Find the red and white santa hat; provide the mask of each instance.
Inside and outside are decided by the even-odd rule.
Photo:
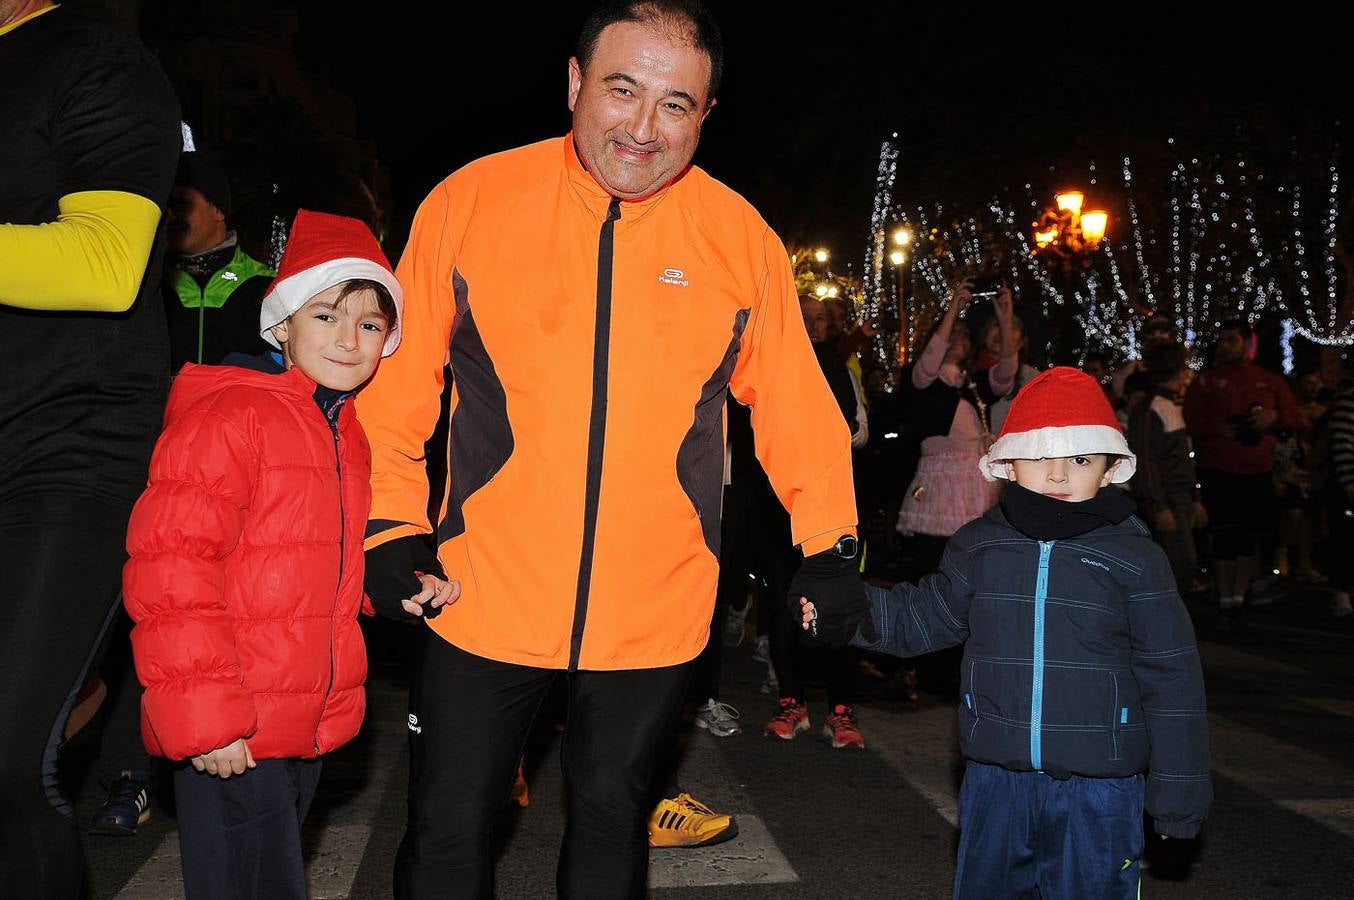
[[[296,214],[277,274],[264,296],[260,316],[261,336],[279,350],[281,346],[271,333],[271,327],[284,321],[319,293],[349,280],[364,279],[383,284],[393,297],[398,319],[391,325],[382,353],[383,357],[392,354],[400,343],[403,302],[402,289],[375,237],[366,224],[358,219],[302,209]]]
[[[1111,481],[1119,484],[1130,479],[1136,468],[1136,458],[1130,450],[1114,413],[1100,385],[1089,375],[1069,367],[1055,367],[1041,373],[1022,387],[1012,402],[997,439],[979,463],[982,474],[989,481],[1007,477],[1006,460],[1060,458],[1101,453],[1123,458]]]

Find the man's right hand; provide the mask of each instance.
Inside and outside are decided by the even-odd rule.
[[[1156,530],[1160,533],[1167,534],[1174,533],[1178,526],[1177,522],[1172,510],[1168,508],[1164,508],[1157,512],[1154,517],[1154,523]]]
[[[425,578],[442,583],[445,588],[449,588],[440,563],[431,549],[421,537],[410,535],[392,540],[365,551],[364,589],[376,613],[386,618],[414,625],[425,617],[423,604],[438,596],[438,589],[425,582]],[[432,607],[437,610],[456,598],[452,597]],[[411,610],[410,603],[416,605],[418,611]],[[459,582],[455,590],[459,596]],[[437,614],[431,611],[427,617]]]

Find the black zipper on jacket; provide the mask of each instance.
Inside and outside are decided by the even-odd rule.
[[[325,706],[332,688],[335,676],[334,649],[334,620],[343,577],[346,534],[346,518],[344,505],[340,441],[337,421],[344,401],[340,400],[328,411],[324,414],[333,438],[338,486],[338,493],[340,517],[340,532],[338,578],[330,616],[329,639],[329,677],[324,694]],[[319,756],[318,731],[314,742],[317,756]]]
[[[577,671],[586,619],[594,556],[606,422],[609,357],[609,341],[611,326],[614,224],[620,217],[620,199],[612,198],[600,231],[598,253],[593,377],[586,474],[582,543],[568,667],[569,671]]]

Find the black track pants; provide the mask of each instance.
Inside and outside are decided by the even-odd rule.
[[[528,731],[553,681],[567,678],[568,716],[562,747],[567,822],[557,872],[558,895],[566,900],[627,900],[643,896],[647,864],[647,820],[654,763],[670,740],[691,664],[644,670],[562,672],[491,661],[465,652],[429,632],[411,697],[409,823],[396,860],[395,895],[402,900],[441,898],[491,898],[493,887],[491,838],[494,822],[506,803]]]
[[[0,502],[0,576],[5,580],[0,599],[0,656],[4,673],[0,680],[0,897],[30,900],[63,900],[80,896],[85,864],[71,804],[61,792],[57,772],[57,756],[67,716],[118,604],[129,506],[83,498],[47,495]]]

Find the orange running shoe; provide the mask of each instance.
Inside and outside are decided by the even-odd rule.
[[[764,727],[763,736],[774,736],[784,740],[793,739],[798,733],[808,730],[811,726],[806,705],[796,698],[780,698],[779,703],[779,710]]]

